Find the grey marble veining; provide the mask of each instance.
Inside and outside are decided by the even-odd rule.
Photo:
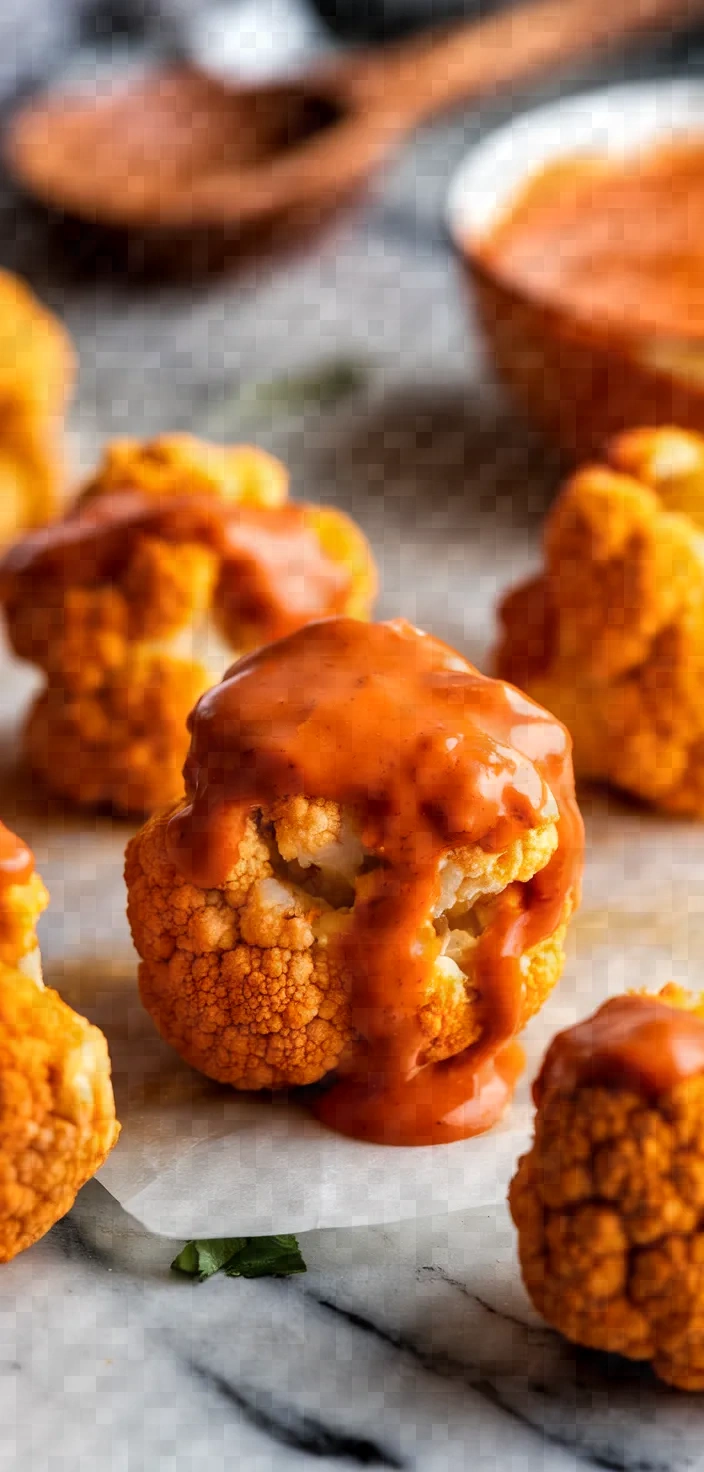
[[[640,1472],[682,1472],[701,1466],[704,1403],[658,1386],[649,1372],[571,1350],[535,1319],[517,1278],[511,1229],[505,1213],[454,1215],[391,1228],[315,1233],[301,1239],[309,1274],[290,1280],[214,1280],[197,1286],[168,1272],[174,1246],[137,1228],[99,1185],[86,1187],[73,1213],[44,1240],[3,1271],[0,1281],[0,1454],[8,1468],[96,1468],[103,1472],[132,1472],[138,1468],[244,1468],[257,1472],[312,1466],[422,1469],[427,1472],[502,1466],[544,1471],[589,1465]]]

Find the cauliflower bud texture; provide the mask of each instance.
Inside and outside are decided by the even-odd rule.
[[[35,923],[49,898],[32,865],[30,852],[0,824],[0,1262],[7,1262],[46,1233],[72,1206],[78,1191],[103,1163],[118,1136],[106,1040],[100,1030],[70,1008],[56,992],[43,986]]]
[[[339,962],[333,942],[353,926],[355,897],[375,859],[362,846],[353,817],[331,802],[296,796],[250,818],[237,861],[222,888],[204,890],[183,879],[169,858],[165,837],[173,808],[153,817],[128,846],[126,869],[131,927],[141,957],[140,990],[145,1005],[165,1037],[190,1064],[215,1079],[244,1090],[274,1089],[314,1083],[346,1062],[362,1044],[351,1019],[351,975]],[[491,922],[494,900],[511,884],[525,884],[549,861],[558,843],[554,818],[497,857],[469,847],[450,851],[439,865],[439,893],[419,940],[435,953],[420,1017],[426,1041],[423,1062],[439,1061],[473,1045],[482,1033],[484,1008],[473,974],[473,957],[481,931]],[[525,958],[522,1025],[540,1008],[562,971],[565,924]]]
[[[277,460],[253,447],[213,447],[182,434],[143,444],[122,440],[108,448],[103,465],[63,522],[16,545],[0,571],[9,636],[16,654],[40,666],[47,678],[26,722],[26,745],[30,761],[51,791],[86,804],[108,803],[119,811],[145,813],[173,800],[182,788],[181,771],[187,748],[186,717],[200,695],[243,652],[315,615],[342,610],[366,617],[375,589],[375,571],[366,541],[354,523],[337,510],[286,503],[287,475]]]
[[[397,869],[388,844],[375,843],[364,805],[298,790],[294,776],[292,790],[249,805],[223,874],[203,881],[183,872],[170,837],[187,809],[182,803],[153,817],[127,847],[128,915],[140,957],[140,995],[162,1034],[189,1063],[215,1079],[241,1089],[277,1089],[315,1083],[334,1071],[342,1075],[363,1071],[375,1023],[368,1018],[385,1010],[377,996],[360,1005],[360,972],[387,953],[399,970],[383,972],[381,984],[399,1008],[406,972],[414,972],[411,1011],[416,1070],[481,1046],[494,1024],[495,997],[487,965],[486,938],[503,925],[507,907],[527,908],[535,885],[557,859],[562,818],[552,791],[544,787],[531,820],[496,846],[479,841],[439,842],[424,865],[408,936],[387,909],[403,905],[418,879],[409,839]],[[578,895],[578,882],[566,885],[549,928],[517,960],[519,979],[511,1035],[538,1010],[561,974],[565,928]],[[334,718],[324,696],[310,688],[304,696],[324,787],[322,744]],[[401,738],[391,728],[377,737],[390,763],[402,767]],[[299,644],[334,643],[331,625],[316,625],[294,636]],[[402,624],[366,627],[401,632],[403,658],[413,667],[415,632]],[[354,675],[364,701],[374,703],[373,679],[362,662]],[[417,793],[398,786],[404,822],[415,803],[424,804],[419,776]],[[340,709],[348,730],[341,737],[355,750],[355,709],[342,700]],[[421,719],[415,738],[422,761],[434,738],[424,735]],[[331,760],[355,773],[355,759],[336,747]],[[296,706],[291,726],[299,730],[298,683],[286,685]],[[266,756],[248,755],[252,772],[266,766]],[[287,721],[281,706],[271,708],[275,742],[277,720]],[[378,788],[365,799],[382,807],[386,800]],[[443,734],[443,761],[457,741]],[[455,672],[472,669],[453,654]],[[277,646],[261,655],[277,661]],[[390,718],[396,691],[388,692]]]
[[[75,374],[74,353],[67,333],[61,323],[36,298],[25,283],[7,271],[0,271],[0,546],[4,546],[25,529],[43,524],[55,511],[63,487],[65,471],[63,438],[66,407]]]
[[[536,1308],[551,1325],[578,1344],[650,1362],[659,1377],[682,1389],[704,1391],[704,1003],[671,984],[654,997],[633,995],[612,1000],[588,1020],[554,1039],[534,1088],[537,1108],[533,1146],[520,1162],[510,1190],[510,1207],[518,1232],[520,1261],[525,1285]],[[577,1066],[563,1067],[566,1051],[578,1059]]]
[[[621,436],[608,447],[604,463],[583,468],[567,483],[545,523],[545,572],[510,593],[500,609],[502,631],[496,658],[496,670],[553,710],[571,730],[577,775],[605,781],[673,812],[704,814],[704,544],[701,537],[701,505],[695,522],[704,476],[704,439],[675,430],[640,431]]]

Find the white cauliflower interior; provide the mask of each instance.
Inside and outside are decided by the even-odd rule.
[[[127,847],[128,916],[141,958],[140,993],[160,1032],[192,1066],[229,1085],[242,1089],[281,1088],[316,1083],[331,1073],[350,1071],[365,1044],[356,1027],[353,976],[345,947],[335,943],[355,926],[355,906],[373,895],[382,860],[365,850],[354,819],[334,802],[298,796],[282,800],[247,819],[237,857],[223,885],[213,889],[200,889],[173,867],[167,834],[173,810],[158,812]],[[462,1052],[481,1038],[490,1002],[475,983],[474,956],[478,936],[491,924],[496,898],[510,883],[527,883],[550,859],[558,842],[552,798],[539,825],[500,854],[469,846],[446,853],[428,887],[427,909],[419,924],[418,947],[426,963],[424,992],[417,1000],[421,1036],[420,1064],[437,1062]],[[555,933],[525,953],[521,965],[523,983],[517,1026],[522,1026],[537,1011],[558,979],[564,959],[562,946],[570,899]]]
[[[347,921],[355,904],[357,879],[377,867],[379,860],[365,850],[351,814],[342,812],[336,803],[297,797],[276,804],[269,827],[270,856],[277,878],[259,881],[256,902],[270,911],[276,910],[282,920],[310,913],[311,896],[318,902],[310,923],[313,938],[321,945]],[[488,853],[477,845],[458,848],[443,855],[438,868],[438,889],[429,917],[439,942],[433,973],[433,984],[451,988],[458,984],[466,990],[471,980],[473,951],[489,919],[490,901],[514,882],[526,883],[547,864],[558,846],[557,805],[551,795],[545,810],[543,825],[529,832],[500,854]]]
[[[44,987],[41,954],[38,944],[34,949],[19,959],[17,963],[17,969],[40,987]]]
[[[200,665],[215,683],[221,679],[228,669],[240,656],[241,651],[235,650],[223,635],[210,611],[200,609],[193,620],[181,628],[174,634],[166,638],[141,642],[139,647],[145,655],[153,655],[194,662]]]

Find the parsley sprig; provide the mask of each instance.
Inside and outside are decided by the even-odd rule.
[[[301,414],[314,407],[322,410],[334,408],[366,387],[370,378],[369,364],[350,356],[325,361],[299,372],[292,372],[271,380],[246,383],[213,405],[207,415],[204,430],[211,434],[254,433]]]
[[[307,1271],[296,1236],[290,1234],[265,1237],[243,1237],[188,1241],[170,1266],[174,1271],[202,1282],[221,1270],[229,1277],[257,1278],[267,1276],[281,1276],[302,1273]]]

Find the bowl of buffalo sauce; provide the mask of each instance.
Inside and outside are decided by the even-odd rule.
[[[449,200],[449,226],[469,282],[482,331],[498,374],[523,413],[569,456],[588,456],[610,435],[633,424],[676,424],[704,431],[704,82],[682,81],[619,86],[569,98],[524,115],[486,137],[465,160],[454,181]]]

